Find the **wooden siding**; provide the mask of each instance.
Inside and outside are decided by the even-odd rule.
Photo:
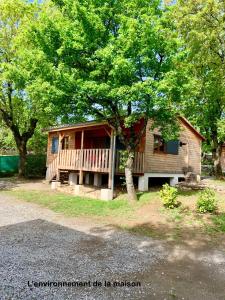
[[[151,121],[149,121],[147,126],[146,133],[146,141],[145,152],[144,169],[145,173],[184,173],[184,169],[188,167],[188,166],[192,168],[193,172],[197,174],[201,174],[201,142],[200,138],[196,136],[193,131],[180,121],[180,126],[181,130],[180,135],[180,141],[187,144],[179,148],[179,154],[175,155],[162,153],[154,153],[154,134],[159,134],[159,132],[156,128],[154,131],[150,130],[151,125]]]
[[[50,132],[48,138],[47,155],[46,165],[48,166],[57,156],[57,154],[52,154],[51,152],[52,142],[52,138],[55,137],[59,137],[59,133],[57,132]],[[65,136],[69,136],[69,149],[74,149],[75,147],[75,134],[74,130],[67,130],[69,131],[64,131],[63,134]]]
[[[138,159],[135,163],[135,168],[137,173],[183,173],[184,169],[189,166],[197,174],[201,174],[201,139],[187,126],[180,120],[181,131],[180,136],[180,141],[188,144],[178,148],[180,154],[176,155],[160,153],[154,153],[153,149],[154,145],[154,133],[159,133],[156,128],[153,132],[149,130],[151,123],[149,120],[147,127],[146,134],[141,141],[141,145],[137,148],[137,152],[141,152]],[[48,140],[47,157],[47,166],[49,166],[57,156],[57,154],[52,154],[51,151],[52,138],[63,134],[63,136],[69,136],[69,149],[79,148],[79,145],[75,145],[75,136],[80,134],[80,130],[69,129],[71,130],[58,131],[60,132],[49,132]],[[91,143],[89,146],[91,133],[90,132],[90,136],[86,130],[84,134],[86,141],[84,137],[84,149],[92,148]],[[225,168],[225,146],[224,148],[224,170]],[[101,137],[105,133],[103,131],[99,133]],[[95,131],[95,138],[99,134]],[[141,164],[142,159],[143,160],[144,168]],[[88,151],[85,155],[89,155]],[[118,159],[117,162],[118,165]]]

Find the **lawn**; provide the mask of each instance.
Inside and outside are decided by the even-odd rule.
[[[118,228],[127,230],[139,234],[161,238],[166,238],[170,240],[187,239],[196,235],[209,236],[225,233],[225,207],[224,194],[217,192],[218,206],[219,208],[217,214],[199,214],[196,210],[196,202],[199,196],[200,191],[179,191],[178,199],[181,203],[180,207],[173,209],[165,209],[159,196],[158,190],[153,189],[145,193],[138,193],[138,201],[135,203],[130,203],[123,194],[112,201],[106,201],[90,199],[52,191],[40,191],[12,190],[4,192],[23,200],[44,206],[56,212],[72,217],[84,217],[93,218],[98,221],[110,224]]]

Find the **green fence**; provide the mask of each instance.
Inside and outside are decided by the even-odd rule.
[[[46,169],[46,155],[35,155],[31,154],[33,155],[27,155],[26,163],[25,168],[25,177],[32,178],[40,178],[45,177]],[[13,156],[7,155],[2,155],[4,156],[0,156],[0,175],[7,175],[14,174],[18,173],[19,160],[19,156],[17,155]]]
[[[0,174],[10,174],[17,173],[18,171],[19,160],[19,156],[0,156]]]

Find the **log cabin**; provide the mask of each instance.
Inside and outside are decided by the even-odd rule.
[[[70,184],[75,185],[75,189],[79,195],[79,187],[91,184],[99,187],[103,187],[102,182],[103,176],[107,178],[107,185],[101,189],[101,198],[108,200],[113,198],[114,179],[118,176],[124,176],[124,169],[121,163],[124,149],[113,129],[107,122],[100,122],[90,121],[88,122],[57,127],[53,127],[48,130],[47,165],[46,179],[53,182],[55,185],[60,182],[62,174],[68,174]],[[187,119],[179,116],[179,123],[180,127],[179,140],[166,142],[163,139],[158,129],[152,130],[152,122],[149,120],[144,134],[136,150],[134,157],[133,176],[137,178],[139,191],[147,191],[149,187],[149,178],[167,178],[172,186],[176,185],[181,178],[184,178],[187,172],[192,172],[199,176],[201,173],[201,145],[204,138],[190,123]],[[135,126],[135,130],[140,130],[140,121]]]

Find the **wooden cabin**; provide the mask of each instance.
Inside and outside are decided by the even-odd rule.
[[[47,169],[46,179],[50,181],[54,180],[59,181],[61,176],[66,173],[69,174],[69,182],[79,186],[90,184],[90,178],[92,177],[93,185],[101,187],[102,183],[102,177],[107,177],[107,187],[102,190],[102,198],[111,199],[115,176],[125,174],[121,162],[123,155],[123,146],[115,135],[112,127],[106,122],[99,122],[91,121],[84,123],[55,127],[48,130]],[[179,117],[180,129],[180,137],[178,141],[170,141],[165,143],[157,129],[151,131],[151,121],[148,122],[145,134],[136,150],[134,160],[133,175],[138,178],[138,189],[141,191],[147,191],[149,186],[149,178],[169,178],[171,186],[178,183],[179,178],[183,178],[188,171],[194,172],[197,176],[201,174],[201,144],[204,138],[185,118]],[[139,130],[139,122],[134,129]]]

